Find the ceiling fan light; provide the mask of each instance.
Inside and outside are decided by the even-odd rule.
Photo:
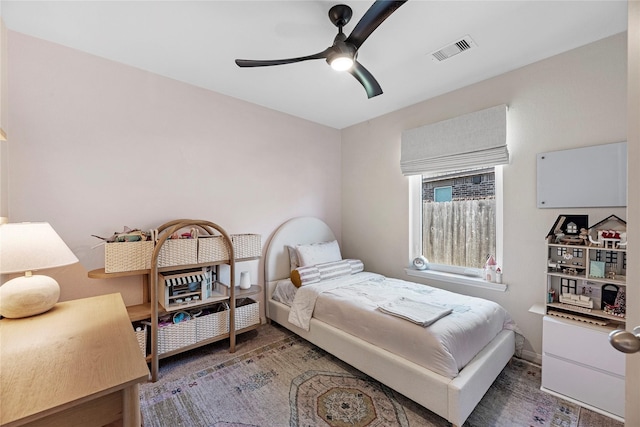
[[[347,56],[338,56],[333,59],[330,64],[333,69],[337,71],[345,71],[350,69],[353,65],[354,61],[351,57]]]

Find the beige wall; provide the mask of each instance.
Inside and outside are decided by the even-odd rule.
[[[9,85],[11,136],[9,153],[8,192],[10,221],[49,221],[78,257],[82,263],[48,272],[61,283],[61,300],[120,291],[129,305],[141,301],[140,279],[106,280],[87,279],[87,270],[104,267],[103,248],[91,249],[100,241],[90,235],[108,236],[126,226],[148,229],[177,218],[193,218],[213,221],[232,233],[260,233],[264,243],[280,224],[291,217],[310,215],[322,218],[340,235],[341,217],[340,132],[336,130],[51,43],[9,31]],[[253,262],[236,268],[238,272],[248,268],[254,277],[261,277],[262,263]]]
[[[525,348],[530,354],[541,353],[541,318],[527,311],[532,304],[544,301],[545,235],[560,213],[588,213],[592,223],[613,213],[625,219],[625,209],[536,209],[535,157],[536,153],[626,140],[626,38],[622,34],[343,130],[339,131],[10,31],[8,41],[11,140],[9,147],[8,195],[10,221],[49,221],[81,260],[81,264],[49,272],[62,283],[62,300],[120,291],[129,305],[140,301],[140,279],[102,281],[86,278],[86,271],[103,266],[102,249],[90,249],[99,241],[90,234],[108,235],[124,226],[149,228],[174,218],[194,217],[215,221],[232,233],[253,232],[262,234],[264,243],[280,223],[293,216],[314,215],[326,220],[342,240],[343,255],[361,258],[369,270],[402,278],[410,256],[408,244],[408,182],[399,169],[401,131],[499,104],[509,104],[508,136],[512,162],[504,170],[504,281],[509,284],[507,293],[447,286],[451,289],[499,301],[512,313],[528,340]],[[261,275],[261,264],[249,267],[257,275]]]
[[[502,261],[504,282],[509,285],[506,293],[441,284],[445,288],[498,301],[509,310],[527,338],[525,349],[530,357],[541,353],[541,317],[527,311],[532,305],[544,302],[546,253],[544,237],[559,214],[589,214],[591,224],[613,214],[625,219],[625,209],[536,209],[536,153],[622,141],[626,140],[626,34],[621,34],[415,105],[342,131],[343,205],[343,254],[362,258],[367,268],[386,275],[409,279],[403,271],[410,259],[408,239],[408,180],[401,174],[399,164],[401,131],[501,104],[508,104],[508,141],[512,161],[504,169],[504,257]],[[567,176],[566,186],[580,185]],[[582,165],[586,167],[602,167],[602,165]]]

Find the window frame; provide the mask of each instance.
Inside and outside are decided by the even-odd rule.
[[[412,260],[422,254],[422,175],[407,176],[409,184],[409,267],[404,269],[409,276],[438,280],[449,283],[501,291],[506,291],[508,285],[489,282],[483,279],[482,269],[436,264],[430,264],[427,270],[418,270],[413,267]],[[496,229],[496,260],[498,265],[502,265],[503,255],[503,175],[502,166],[495,166]]]

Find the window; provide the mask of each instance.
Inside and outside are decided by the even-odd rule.
[[[437,177],[422,177],[422,225],[421,229],[422,255],[426,257],[431,264],[456,267],[464,269],[482,269],[489,254],[496,256],[496,219],[495,174],[494,168],[441,175]],[[448,189],[448,198],[441,197],[440,189]]]
[[[486,181],[493,179],[492,187],[493,197],[483,193],[464,198],[469,200],[456,200],[463,198],[457,195],[456,185],[452,185],[452,202],[437,202],[428,200],[430,194],[435,201],[434,193],[429,187],[444,187],[443,183],[437,180],[455,179],[450,175],[435,177],[425,177],[418,175],[410,176],[410,248],[412,257],[422,254],[429,260],[429,269],[424,271],[406,270],[409,275],[419,277],[427,277],[448,282],[502,291],[506,290],[506,285],[483,282],[483,268],[488,254],[493,254],[500,266],[502,261],[502,166],[497,166],[466,174],[467,180],[473,182],[474,176],[480,175]],[[470,223],[483,224],[468,232],[480,237],[481,243],[475,243],[475,250],[466,237],[462,240],[462,230],[449,226],[450,234],[456,233],[454,241],[448,247],[449,255],[444,259],[432,251],[438,247],[429,244],[430,239],[441,245],[444,239],[439,239],[436,233],[438,229],[433,223],[429,225],[428,221],[441,219],[445,224],[453,224],[456,217],[458,222],[471,219]],[[463,252],[459,241],[464,241],[465,260],[474,259],[474,261],[453,263],[450,259]],[[433,211],[444,210],[446,207],[452,210],[434,218]],[[467,212],[461,208],[467,204]],[[475,253],[475,260],[470,254]],[[428,232],[423,232],[428,226]],[[456,179],[463,178],[459,175]],[[457,210],[454,205],[459,205]]]
[[[429,260],[429,270],[406,269],[408,275],[424,277],[432,277],[458,284],[466,284],[504,291],[507,286],[485,282],[482,278],[482,268],[489,254],[494,255],[499,265],[501,261],[502,187],[502,166],[509,163],[509,154],[507,144],[507,105],[500,105],[453,118],[402,131],[400,167],[403,174],[408,177],[410,189],[410,253],[412,258],[422,254]],[[487,184],[492,187],[493,194],[485,194]],[[480,193],[472,191],[482,189]]]
[[[447,186],[445,187],[437,187],[433,189],[433,202],[448,202],[452,201],[453,195],[453,186]]]

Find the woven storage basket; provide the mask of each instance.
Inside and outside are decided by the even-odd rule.
[[[198,239],[167,239],[162,246],[158,255],[158,267],[165,267],[183,265],[197,264],[197,255]]]
[[[141,330],[140,331],[136,330],[134,331],[138,342],[138,344],[142,353],[143,357],[146,357],[146,352],[147,334],[147,330],[146,326],[142,326]]]
[[[196,320],[188,320],[179,323],[171,324],[158,328],[158,354],[163,354],[190,345],[195,344],[196,340]]]
[[[105,273],[111,273],[131,271],[150,269],[152,254],[154,247],[154,241],[150,241],[127,242],[114,242],[105,244]]]
[[[196,318],[196,340],[201,341],[229,333],[229,313],[228,309],[223,311],[202,316]]]
[[[230,236],[233,244],[235,259],[249,258],[261,256],[261,236],[257,234],[234,234]]]
[[[236,300],[235,321],[235,327],[236,331],[260,323],[260,315],[259,302],[248,298]]]
[[[197,238],[198,244],[198,263],[203,263],[229,260],[229,253],[227,245],[223,236],[216,235],[214,236],[201,236]]]

